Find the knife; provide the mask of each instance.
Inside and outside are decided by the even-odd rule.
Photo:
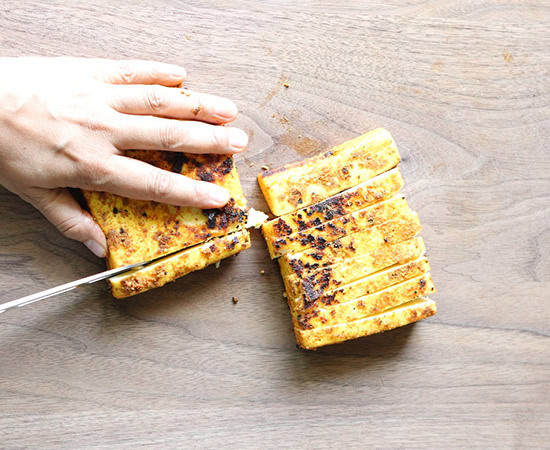
[[[136,268],[144,266],[148,262],[140,262],[109,270],[93,275],[74,281],[52,288],[8,302],[0,304],[0,314],[12,308],[24,306],[62,293],[70,291],[82,285],[94,283],[98,281],[110,278],[114,276]]]

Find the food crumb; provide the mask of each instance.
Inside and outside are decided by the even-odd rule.
[[[287,297],[287,296],[286,292],[283,292],[282,297],[286,299]]]
[[[286,88],[289,88],[290,86],[289,82],[286,82],[282,85]]]
[[[269,170],[269,166],[265,165],[264,165],[260,167],[262,168],[260,169],[265,170]]]
[[[287,116],[285,115],[284,114],[280,120],[280,122],[284,124],[284,123],[288,123],[290,122]]]
[[[221,261],[218,261],[215,263],[215,267],[216,269],[220,267]]]
[[[238,299],[235,295],[233,298],[232,296],[232,302],[235,304],[237,304],[239,300]]]
[[[261,270],[260,273],[262,275],[266,274],[265,273],[265,270]]]
[[[192,110],[193,115],[198,115],[201,110],[201,106],[200,105],[198,106]]]

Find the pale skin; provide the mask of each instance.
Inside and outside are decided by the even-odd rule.
[[[201,153],[235,154],[245,149],[248,142],[247,134],[238,128],[221,126],[233,121],[237,115],[237,106],[226,98],[179,89],[187,73],[179,66],[148,61],[120,61],[73,58],[34,58],[0,58],[0,184],[33,205],[67,237],[83,242],[97,256],[103,257],[106,253],[105,236],[88,212],[82,209],[66,187],[104,191],[131,198],[205,208],[222,207],[229,199],[228,191],[214,184],[191,179],[124,156],[124,151],[130,149],[162,150]]]

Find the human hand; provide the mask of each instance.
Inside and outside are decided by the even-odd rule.
[[[196,181],[124,156],[125,149],[140,149],[182,151],[193,153],[212,153],[231,154],[244,150],[248,141],[246,133],[240,129],[218,126],[233,121],[237,114],[237,107],[228,99],[187,91],[185,96],[178,87],[186,75],[184,69],[178,66],[146,61],[119,61],[73,58],[0,58],[0,183],[39,209],[49,221],[68,237],[82,242],[99,257],[106,254],[105,238],[100,228],[86,211],[82,209],[66,188],[70,187],[104,191],[131,198],[207,208],[222,207],[229,199],[228,191],[211,183]]]

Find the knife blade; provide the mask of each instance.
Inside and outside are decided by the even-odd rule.
[[[70,291],[80,286],[94,283],[101,280],[107,279],[120,274],[144,266],[150,262],[140,262],[109,270],[93,275],[52,288],[30,295],[1,304],[0,305],[0,314],[5,312],[10,309],[27,305],[56,295]]]

